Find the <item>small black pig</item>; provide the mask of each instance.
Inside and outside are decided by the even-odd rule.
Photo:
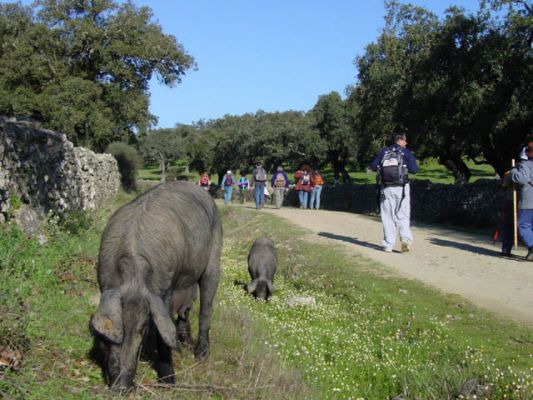
[[[246,286],[246,290],[256,298],[264,300],[268,300],[274,290],[273,281],[277,266],[277,255],[272,241],[267,238],[256,239],[251,248],[248,257],[248,269],[252,282]]]
[[[133,386],[141,343],[146,336],[155,337],[156,347],[154,365],[160,380],[166,383],[174,383],[174,371],[172,361],[172,349],[177,347],[177,337],[186,341],[190,335],[188,314],[199,287],[200,299],[199,335],[194,352],[197,359],[206,359],[209,353],[209,332],[213,301],[219,280],[222,239],[222,230],[218,212],[212,197],[198,186],[185,182],[168,182],[150,189],[128,204],[116,211],[109,221],[102,236],[97,271],[101,295],[100,303],[90,323],[98,346],[103,349],[103,371],[109,386],[120,391],[129,391]],[[178,313],[177,326],[173,319],[174,313]]]

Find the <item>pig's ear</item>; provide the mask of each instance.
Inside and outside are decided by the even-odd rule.
[[[253,280],[250,284],[246,285],[246,288],[247,292],[251,294],[256,290],[257,286],[257,280]]]
[[[166,344],[172,348],[177,349],[176,336],[176,330],[175,325],[169,312],[167,308],[163,303],[162,299],[150,293],[149,297],[150,313],[151,311],[152,318],[163,340]]]
[[[270,293],[273,293],[275,290],[275,288],[271,282],[267,280],[266,285],[267,283],[267,287]]]
[[[94,330],[116,344],[122,343],[123,339],[123,332],[122,311],[120,289],[110,289],[103,292],[101,296],[99,305],[94,315],[91,320],[91,325]]]

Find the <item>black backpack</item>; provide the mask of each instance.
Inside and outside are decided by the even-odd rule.
[[[377,176],[378,183],[385,186],[404,186],[408,181],[408,172],[407,168],[404,164],[404,154],[402,150],[394,145],[386,149],[381,160]]]

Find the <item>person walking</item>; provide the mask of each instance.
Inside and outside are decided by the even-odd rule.
[[[245,193],[248,188],[250,184],[244,172],[241,172],[241,175],[237,183],[239,189],[240,199],[241,204],[243,204],[245,200]]]
[[[402,253],[410,251],[413,241],[413,236],[410,227],[410,189],[408,173],[414,174],[418,172],[418,166],[415,158],[411,151],[406,148],[407,138],[405,131],[397,129],[393,134],[392,145],[383,148],[375,157],[371,164],[371,169],[377,172],[377,177],[380,188],[380,213],[383,226],[384,237],[383,242],[383,250],[390,253],[395,245],[398,228],[400,236]]]
[[[251,183],[254,188],[254,195],[255,199],[256,209],[262,208],[264,205],[264,193],[267,180],[267,174],[261,162],[258,162],[253,170],[252,177],[252,181]]]
[[[282,207],[284,195],[288,190],[289,184],[289,180],[287,174],[283,170],[282,166],[278,166],[276,173],[272,175],[271,181],[271,185],[274,190],[274,199],[276,208],[279,209]]]
[[[528,159],[519,163],[516,167],[512,168],[510,172],[510,177],[512,182],[519,185],[518,216],[518,233],[528,248],[528,252],[524,259],[529,261],[533,261],[533,146],[529,144],[524,153]]]
[[[202,187],[204,190],[209,191],[210,184],[211,184],[209,176],[207,172],[203,172],[199,180],[198,185]]]
[[[311,177],[311,184],[310,205],[310,209],[314,209],[318,210],[320,207],[320,201],[322,189],[324,182],[323,177],[318,169],[317,169],[312,172]]]
[[[224,192],[224,204],[228,205],[231,204],[233,186],[234,184],[232,171],[228,170],[224,176],[221,183],[221,188]]]
[[[299,197],[300,209],[307,209],[307,205],[308,201],[309,193],[311,189],[311,185],[310,168],[307,164],[303,164],[300,168],[295,174],[295,178],[296,182],[295,190],[297,191]]]

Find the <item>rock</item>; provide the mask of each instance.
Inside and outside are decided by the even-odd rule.
[[[40,222],[38,214],[30,207],[26,205],[22,205],[15,213],[15,222],[27,236],[37,239],[40,245],[46,244],[46,238],[42,231]]]
[[[473,378],[466,381],[459,389],[457,397],[464,399],[476,399],[489,397],[492,391],[492,387],[489,385],[485,385],[481,384],[478,378]]]
[[[316,305],[316,301],[314,297],[310,296],[303,296],[301,297],[295,297],[291,298],[286,301],[286,305],[289,307],[303,306],[306,307],[315,307]]]

